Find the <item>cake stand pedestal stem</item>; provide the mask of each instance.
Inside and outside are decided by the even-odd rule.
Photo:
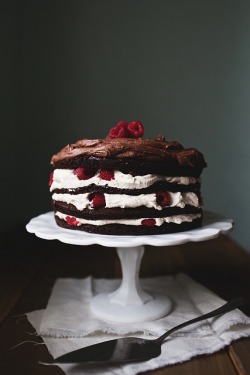
[[[132,323],[156,320],[168,314],[171,309],[172,304],[169,298],[165,295],[157,294],[150,290],[148,294],[142,289],[139,278],[139,274],[142,257],[144,253],[144,246],[136,246],[134,247],[117,247],[117,252],[120,259],[122,271],[122,279],[119,288],[113,292],[107,293],[102,293],[95,296],[90,303],[90,307],[93,313],[99,318],[116,322],[125,323]]]
[[[144,252],[144,246],[138,246],[136,247],[127,248],[121,247],[117,247],[117,252],[120,259],[122,271],[122,279],[120,287],[114,292],[109,294],[109,298],[111,303],[116,303],[122,305],[142,305],[147,302],[154,298],[142,290],[141,285],[139,279],[139,273],[141,262]]]

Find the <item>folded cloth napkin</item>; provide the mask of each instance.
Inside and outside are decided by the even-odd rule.
[[[147,338],[155,338],[174,326],[221,306],[225,302],[216,295],[184,274],[179,274],[175,276],[171,276],[140,279],[143,290],[165,294],[172,300],[173,306],[171,312],[165,317],[155,321],[138,323],[116,323],[100,320],[92,314],[89,308],[89,303],[92,297],[101,292],[111,292],[119,286],[120,280],[106,279],[94,279],[90,277],[83,279],[58,279],[55,284],[46,309],[27,313],[28,319],[35,328],[38,335],[42,336],[45,343],[54,358],[76,349],[122,336],[135,336]],[[250,336],[250,318],[237,309],[226,314],[185,328],[172,334],[162,345],[162,354],[158,357],[144,362],[107,366],[79,364],[60,364],[61,369],[68,375],[89,374],[102,374],[131,375],[187,360],[197,355],[212,353],[219,350],[238,338]]]

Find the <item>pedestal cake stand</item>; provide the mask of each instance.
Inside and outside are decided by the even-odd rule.
[[[216,214],[209,212],[204,213],[203,225],[198,229],[178,233],[162,235],[128,236],[122,236],[100,235],[74,230],[70,230],[59,227],[55,222],[53,212],[48,212],[30,220],[26,227],[27,231],[43,239],[50,240],[58,240],[65,243],[84,246],[98,244],[107,247],[116,247],[117,252],[120,259],[122,271],[122,278],[121,283],[118,289],[111,293],[102,293],[94,297],[90,303],[90,307],[93,313],[98,317],[105,320],[124,323],[150,321],[158,319],[165,316],[170,312],[172,304],[170,299],[165,295],[158,294],[151,291],[144,291],[141,286],[139,275],[141,260],[144,253],[144,245],[163,246],[179,245],[190,241],[197,242],[212,239],[231,231],[233,226],[233,221],[230,219],[226,219]]]

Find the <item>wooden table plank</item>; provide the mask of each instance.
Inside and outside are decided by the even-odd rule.
[[[33,245],[31,248],[30,235],[26,232],[24,228],[22,228],[14,233],[8,233],[1,236],[0,255],[0,325],[14,306],[36,274],[41,266],[45,262],[49,250],[44,241],[40,239],[36,239],[36,241],[32,241]]]
[[[249,375],[250,373],[250,339],[242,339],[235,342],[230,345],[229,352],[230,357],[239,375]]]

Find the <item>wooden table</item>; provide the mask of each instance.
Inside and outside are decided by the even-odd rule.
[[[0,269],[0,374],[7,375],[40,375],[44,374],[57,375],[63,375],[62,370],[56,366],[42,366],[39,362],[48,362],[51,358],[45,345],[38,345],[26,344],[15,346],[24,341],[35,339],[29,334],[35,331],[23,314],[30,311],[45,308],[55,280],[59,277],[71,277],[80,278],[91,275],[95,277],[110,278],[121,276],[120,264],[115,249],[105,249],[100,246],[88,246],[84,247],[68,245],[55,241],[46,241],[26,232],[23,227],[8,234],[1,236]],[[243,312],[250,316],[250,256],[228,237],[223,235],[216,239],[197,243],[188,243],[180,246],[166,247],[154,247],[146,246],[141,268],[141,277],[173,274],[184,271],[194,279],[210,289],[226,300],[239,295],[245,297],[245,304],[242,308]],[[169,366],[155,371],[147,372],[148,375],[173,375],[182,374],[222,375],[250,374],[250,337],[235,342],[227,348],[211,355],[197,357],[182,364]],[[35,337],[36,341],[42,342],[41,338]]]

